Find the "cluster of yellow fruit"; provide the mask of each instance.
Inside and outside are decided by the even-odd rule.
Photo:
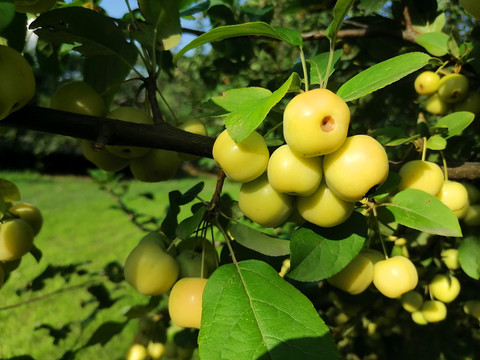
[[[0,206],[2,215],[0,221],[0,287],[2,287],[5,279],[5,275],[13,271],[19,267],[23,256],[29,252],[33,247],[34,239],[41,230],[43,223],[43,218],[40,210],[36,206],[21,200],[19,191],[12,182],[0,179],[1,186],[0,195]]]
[[[441,77],[437,72],[429,71],[424,71],[416,77],[414,84],[415,91],[420,95],[427,96],[424,102],[425,110],[434,115],[444,115],[451,111],[467,111],[475,113],[480,112],[480,92],[469,92],[470,86],[468,78],[464,75],[459,73],[453,73],[445,75]]]
[[[456,181],[446,180],[443,172],[439,165],[433,162],[422,160],[412,160],[403,164],[399,171],[400,179],[399,190],[412,189],[418,189],[435,196],[442,201],[445,205],[451,209],[458,218],[463,218],[467,213],[470,206],[468,191],[464,184]]]
[[[343,99],[327,89],[315,89],[297,95],[287,104],[283,117],[283,133],[286,144],[279,147],[270,155],[266,142],[258,132],[254,131],[245,139],[236,143],[225,129],[217,138],[213,147],[213,157],[231,181],[242,183],[239,196],[239,207],[248,218],[265,227],[278,227],[298,213],[302,219],[322,227],[331,227],[343,223],[352,213],[356,202],[365,197],[368,193],[386,180],[389,170],[388,158],[383,146],[372,137],[365,135],[356,135],[347,137],[350,121],[350,111]]]
[[[5,45],[0,45],[0,120],[6,118],[9,114],[22,108],[32,99],[35,94],[36,85],[33,71],[27,60],[16,50]]]
[[[188,328],[200,328],[203,290],[209,277],[218,266],[218,254],[214,245],[206,238],[199,236],[194,236],[182,241],[175,246],[161,233],[152,232],[143,237],[139,243],[131,252],[126,259],[124,267],[125,280],[139,292],[145,295],[160,295],[169,293],[168,309],[172,322],[179,327]]]
[[[91,141],[81,139],[81,149],[85,158],[101,169],[110,172],[116,172],[122,170],[128,166],[133,176],[137,179],[144,182],[157,182],[171,179],[178,171],[180,160],[192,160],[188,155],[166,150],[131,146],[108,145],[97,149]],[[107,113],[102,97],[88,84],[82,81],[75,81],[61,85],[51,97],[50,106],[53,109],[86,115],[102,117],[139,124],[154,125],[152,116],[141,110],[127,106],[120,107]],[[178,126],[185,131],[206,135],[206,128],[199,120],[191,119]]]

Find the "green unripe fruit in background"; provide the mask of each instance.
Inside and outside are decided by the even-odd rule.
[[[467,97],[469,89],[469,80],[464,75],[460,74],[448,74],[441,78],[439,86],[437,93],[441,99],[448,103],[456,103],[463,100]]]

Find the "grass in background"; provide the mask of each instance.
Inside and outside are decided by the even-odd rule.
[[[75,274],[67,281],[59,276],[47,280],[41,291],[16,294],[17,289],[23,288],[35,277],[42,273],[49,264],[60,266],[82,263],[81,267],[91,272],[100,272],[107,263],[118,260],[122,265],[126,257],[144,234],[119,210],[114,208],[116,202],[108,193],[101,191],[91,178],[45,176],[33,173],[0,173],[0,177],[14,182],[20,190],[23,200],[39,207],[44,217],[44,226],[34,242],[44,255],[39,264],[29,253],[23,259],[19,268],[15,270],[0,292],[0,307],[31,301],[27,304],[0,312],[0,358],[4,359],[27,354],[38,360],[57,360],[68,350],[86,343],[95,329],[106,321],[125,321],[122,310],[129,305],[147,302],[149,298],[138,294],[124,282],[115,286],[109,285],[112,297],[119,299],[112,307],[104,311],[81,332],[79,322],[86,319],[94,310],[98,303],[91,301],[93,297],[83,288],[46,296],[50,293],[83,283],[88,280],[88,276]],[[125,197],[127,205],[149,215],[164,217],[168,203],[168,193],[174,190],[185,191],[200,181],[205,181],[205,187],[200,196],[205,200],[209,200],[215,188],[215,178],[185,178],[158,183],[129,182],[130,190]],[[124,359],[126,350],[131,342],[136,331],[137,321],[131,321],[124,330],[105,346],[96,345],[80,352],[75,359]],[[37,328],[44,323],[57,330],[68,329],[67,337],[55,345],[46,328]],[[237,185],[226,182],[225,189],[235,198],[238,191]],[[154,201],[138,195],[149,192],[154,195]]]

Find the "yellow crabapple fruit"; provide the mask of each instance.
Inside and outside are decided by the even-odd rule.
[[[304,157],[293,152],[288,145],[282,145],[271,154],[268,164],[267,169],[268,180],[270,184],[276,191],[293,195],[303,195],[301,196],[311,195],[318,187],[323,176],[322,161],[320,157]]]
[[[346,201],[340,198],[322,181],[322,182],[318,188],[312,195],[299,197],[296,200],[296,206],[298,211],[302,218],[311,223],[323,227],[332,227],[341,224],[349,218],[354,209],[355,203],[353,202]]]
[[[51,9],[56,4],[56,0],[14,0],[15,11],[22,13],[32,13],[36,14],[45,12]]]
[[[366,248],[361,250],[361,255],[368,257],[374,266],[378,261],[385,260],[385,255],[379,251],[374,249]]]
[[[314,89],[295,96],[286,106],[283,117],[283,132],[285,140],[292,150],[300,155],[308,157],[324,155],[332,152],[339,148],[346,139],[350,122],[350,111],[344,100],[329,90],[325,89]]]
[[[480,321],[480,300],[468,300],[464,303],[463,308],[464,312],[468,315],[470,315],[474,317]]]
[[[0,121],[13,112],[25,106],[33,97],[35,93],[36,84],[33,71],[27,60],[16,50],[10,47],[0,44]]]
[[[175,283],[171,290],[168,301],[168,309],[171,320],[177,326],[185,328],[193,328],[200,329],[201,321],[202,308],[203,292],[207,282],[207,279],[198,277],[191,277],[189,278],[182,278]]]
[[[362,293],[372,283],[373,277],[373,265],[372,261],[361,253],[359,253],[349,264],[338,273],[327,279],[327,282],[333,286],[354,295]]]
[[[277,192],[269,183],[266,173],[254,180],[243,184],[240,189],[238,200],[240,209],[247,218],[265,227],[276,227],[284,223],[289,217],[293,209],[293,198],[286,194]]]
[[[373,283],[377,290],[385,296],[391,298],[397,298],[416,287],[418,283],[418,274],[415,266],[410,259],[402,256],[394,256],[387,259],[377,262],[374,267]]]
[[[446,305],[442,302],[438,300],[425,300],[419,310],[423,316],[426,321],[430,323],[434,322],[438,322],[444,320],[447,315],[447,310]]]
[[[441,258],[444,263],[448,269],[453,270],[459,269],[460,267],[459,259],[458,254],[458,249],[450,248],[451,249],[446,249],[442,250],[441,254]]]
[[[179,128],[187,132],[203,136],[207,136],[207,129],[205,125],[201,120],[195,118],[191,118],[182,122],[179,126]],[[179,159],[185,161],[192,161],[198,158],[198,156],[192,154],[182,153],[178,153]]]
[[[32,228],[26,221],[18,218],[0,223],[0,261],[10,261],[18,259],[30,251],[33,245],[34,235]]]
[[[50,108],[58,110],[86,115],[97,116],[103,116],[106,111],[105,104],[102,98],[91,85],[83,81],[73,81],[62,85],[55,91],[50,100]]]
[[[174,151],[159,149],[151,149],[146,155],[134,158],[130,160],[129,167],[132,174],[136,179],[145,182],[158,182],[168,180],[174,177],[178,170],[179,166],[179,159],[178,154]]]
[[[462,218],[466,213],[468,209],[469,205],[468,193],[465,187],[461,183],[454,181],[449,180],[444,182],[440,191],[436,196],[439,199],[449,208],[453,211],[457,218]]]
[[[469,81],[467,77],[462,74],[455,73],[443,76],[440,80],[439,89],[438,87],[437,93],[441,99],[448,103],[455,103],[461,101],[467,97],[469,90]]]
[[[140,293],[146,295],[160,295],[165,293],[170,290],[178,278],[179,272],[179,266],[175,259],[165,251],[163,242],[156,238],[151,236],[144,237],[128,256],[125,262],[124,269],[125,280]]]
[[[418,291],[412,290],[401,295],[400,300],[402,307],[407,311],[412,313],[418,311],[422,305],[423,303],[423,297]]]
[[[214,143],[212,153],[214,159],[224,171],[226,175],[231,181],[236,182],[243,183],[251,181],[257,178],[264,173],[267,167],[270,154],[264,139],[258,132],[254,131],[245,139],[237,143],[231,138],[225,129],[217,138]]]
[[[466,225],[471,226],[479,226],[480,224],[480,204],[472,204],[474,205],[469,205],[465,213],[462,218],[463,221]]]
[[[446,102],[436,93],[434,93],[427,98],[424,104],[425,110],[431,114],[436,115],[445,115],[450,109],[450,105]]]
[[[124,106],[116,109],[112,111],[106,115],[107,118],[112,119],[138,124],[153,125],[153,119],[145,112],[141,110],[137,109],[133,107]],[[115,155],[126,159],[130,159],[143,156],[147,154],[151,149],[142,147],[131,146],[111,145],[107,145],[106,149]]]
[[[412,189],[416,189],[421,190],[435,196],[439,193],[444,183],[444,175],[442,169],[435,163],[429,161],[417,160],[412,160],[403,164],[399,171],[400,179],[399,190]]]
[[[411,317],[414,322],[419,325],[427,325],[428,323],[428,322],[425,318],[420,310],[419,310],[411,313]]]
[[[461,286],[459,280],[455,277],[451,275],[436,274],[428,286],[431,295],[436,299],[445,303],[451,302],[456,299],[460,292]]]
[[[97,150],[92,147],[92,141],[81,139],[80,146],[83,156],[89,161],[100,169],[109,172],[116,172],[121,170],[127,167],[129,163],[129,160],[115,155],[106,149],[102,148]]]
[[[457,112],[458,111],[467,111],[476,114],[480,112],[480,93],[478,92],[470,92],[465,99],[460,102],[454,104],[453,109],[453,111]]]
[[[126,355],[126,360],[144,360],[148,357],[147,349],[144,345],[137,343],[133,343],[129,348]]]
[[[388,157],[384,148],[378,141],[371,137],[366,135],[355,135],[347,138],[340,148],[334,152],[324,156],[323,161],[324,178],[328,186],[336,195],[344,200],[353,202],[360,200],[373,189],[382,184],[387,178],[389,171],[389,164]]]
[[[431,95],[437,91],[440,83],[440,76],[436,73],[432,71],[424,71],[415,78],[414,85],[415,91],[420,95]]]
[[[31,227],[33,231],[34,236],[38,235],[42,227],[43,223],[43,217],[41,212],[39,208],[32,204],[24,202],[18,201],[20,202],[14,202],[11,207],[9,207],[8,211],[15,216],[27,222]]]
[[[163,358],[165,353],[165,346],[163,343],[154,341],[150,341],[147,346],[147,352],[149,357],[154,360]]]

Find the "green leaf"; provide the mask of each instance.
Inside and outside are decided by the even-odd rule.
[[[203,220],[206,209],[206,206],[201,206],[193,215],[181,221],[176,230],[176,234],[179,239],[185,240],[191,236],[199,226]]]
[[[335,68],[335,64],[338,62],[342,55],[343,51],[341,50],[336,50],[334,53],[331,67],[329,75],[326,74],[329,55],[329,53],[323,53],[316,56],[306,61],[310,64],[310,84],[320,84],[324,82],[326,78],[330,76],[334,72]]]
[[[263,88],[255,87],[228,90],[223,96],[212,98],[212,101],[229,112],[225,119],[225,124],[229,134],[235,142],[239,142],[243,140],[260,125],[270,111],[285,95],[289,90],[292,84],[295,84],[295,79],[298,79],[298,74],[293,73],[281,87],[272,93],[268,90]]]
[[[353,0],[338,0],[335,5],[334,10],[334,17],[332,21],[329,25],[326,31],[327,38],[331,41],[335,38],[340,28],[345,17],[350,9],[352,4],[353,4]]]
[[[396,221],[400,224],[423,232],[445,236],[462,236],[461,229],[457,218],[453,212],[437,198],[423,191],[415,189],[406,189],[396,194],[392,200],[392,202],[385,207],[393,213]]]
[[[446,128],[448,132],[447,139],[453,136],[461,135],[464,130],[472,123],[475,117],[473,113],[465,111],[461,111],[459,112],[455,112],[441,118],[432,128],[432,130]]]
[[[448,45],[449,37],[447,34],[440,32],[430,32],[421,34],[416,38],[415,42],[419,45],[423,47],[431,54],[435,56],[443,56],[447,54],[449,49]]]
[[[4,30],[13,20],[15,16],[15,8],[14,4],[11,0],[5,1],[7,0],[0,0],[0,32]]]
[[[255,260],[242,261],[236,266],[232,264],[222,266],[216,270],[207,282],[203,295],[202,323],[198,338],[200,359],[231,359],[240,360],[263,359],[316,359],[321,353],[324,360],[340,359],[329,330],[309,300],[298,290],[279,276],[277,272],[266,263]]]
[[[462,240],[460,245],[458,249],[459,260],[462,270],[470,277],[479,281],[480,277],[480,239],[476,236],[468,236]]]
[[[431,57],[424,53],[414,52],[397,56],[374,65],[358,74],[349,80],[340,87],[337,94],[346,101],[351,101],[371,93],[388,85],[393,83],[427,65]]]
[[[291,45],[301,47],[303,42],[301,34],[294,30],[287,29],[280,27],[275,27],[263,22],[250,22],[248,23],[223,26],[215,28],[196,38],[177,53],[173,60],[175,64],[180,57],[188,51],[204,44],[223,40],[228,38],[244,36],[256,36],[269,37],[275,39],[284,41]]]
[[[74,50],[78,51],[86,57],[84,68],[84,79],[88,82],[101,94],[109,93],[108,97],[111,98],[118,87],[130,72],[137,60],[137,50],[134,44],[126,41],[124,33],[117,25],[113,19],[91,10],[81,7],[67,7],[52,10],[40,15],[30,26],[40,38],[58,44],[75,44]]]
[[[437,134],[430,137],[429,137],[426,144],[428,149],[433,150],[444,150],[446,147],[447,143],[446,139],[442,136],[438,134]]]
[[[417,134],[408,138],[401,138],[390,141],[385,145],[387,146],[396,146],[406,144],[411,142],[419,138],[419,135]]]
[[[155,43],[160,42],[162,46],[162,50],[169,50],[176,46],[181,41],[182,31],[180,21],[179,10],[180,4],[178,0],[164,0],[160,1],[156,0],[138,0],[138,4],[141,12],[145,18],[153,27]]]
[[[362,247],[367,236],[367,224],[364,216],[355,211],[348,220],[342,224],[331,228],[322,228],[318,227],[306,228],[300,228],[292,233],[291,238],[291,271],[286,275],[290,278],[300,281],[316,281],[330,277],[342,269],[358,254]]]
[[[234,223],[229,229],[235,241],[248,248],[268,256],[279,256],[288,255],[290,252],[290,241],[270,236],[262,232],[245,225],[238,223]]]

